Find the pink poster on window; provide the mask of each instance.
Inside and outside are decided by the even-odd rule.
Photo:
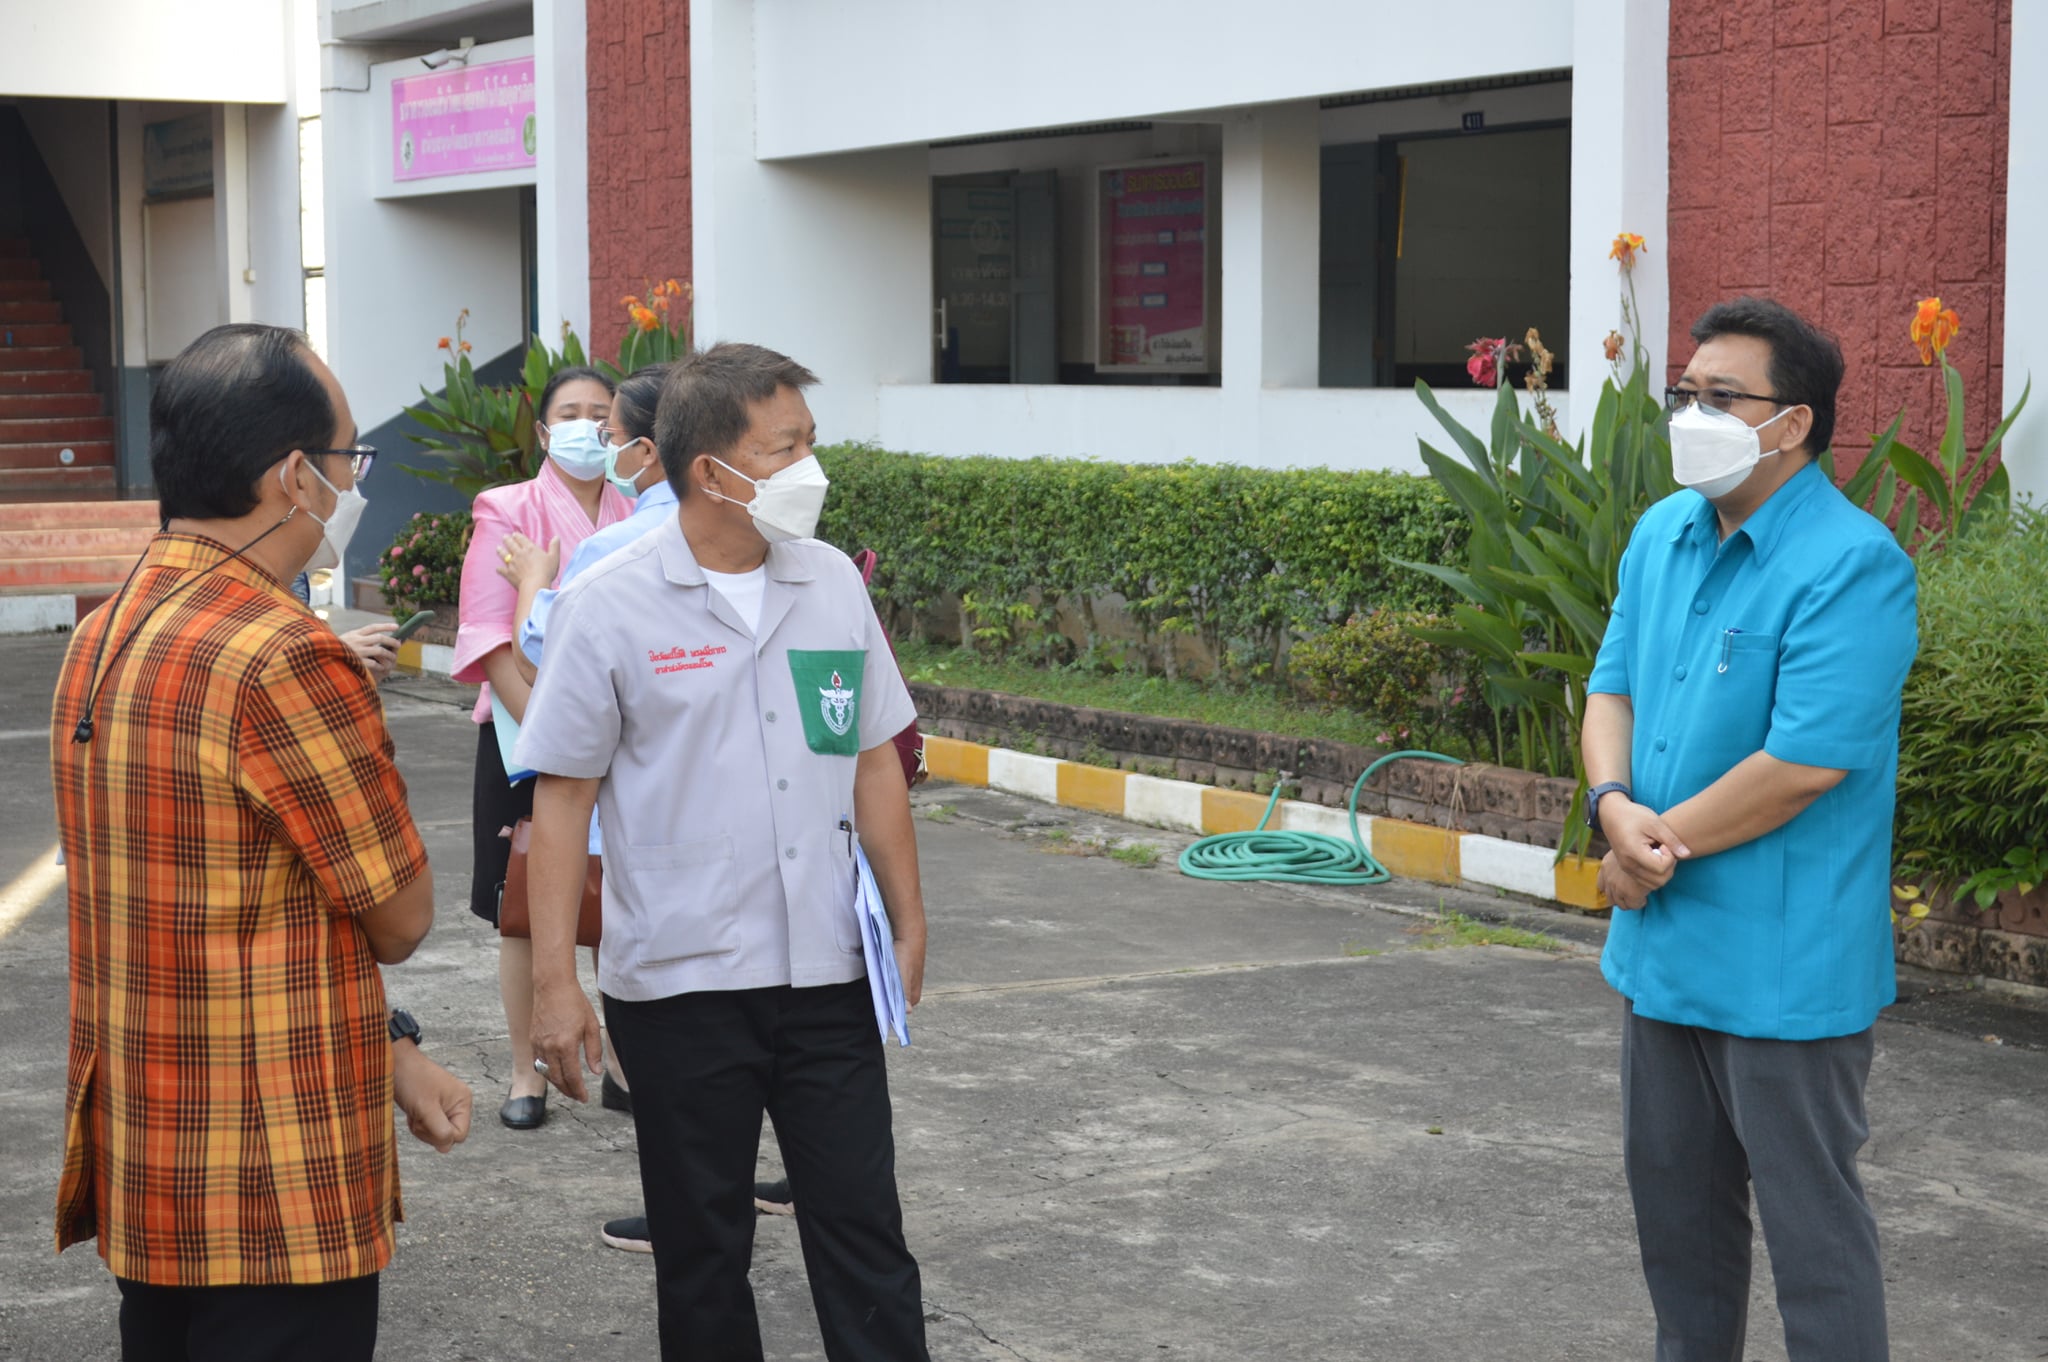
[[[1203,160],[1106,167],[1099,172],[1102,241],[1100,295],[1103,313],[1097,368],[1140,368],[1207,372],[1212,368],[1207,325],[1207,233],[1209,164]]]
[[[471,66],[455,67],[392,81],[392,148],[394,180],[405,181],[535,167],[537,146],[534,58],[529,57]]]

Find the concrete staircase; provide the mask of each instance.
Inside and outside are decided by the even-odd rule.
[[[113,421],[63,317],[63,304],[53,298],[50,284],[25,240],[0,238],[0,502],[111,500],[117,496]]]

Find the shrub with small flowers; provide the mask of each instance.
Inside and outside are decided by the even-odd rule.
[[[381,592],[388,606],[402,618],[422,609],[453,605],[459,603],[461,571],[472,528],[472,516],[467,512],[421,513],[409,519],[378,561]]]
[[[1302,640],[1292,649],[1289,667],[1297,686],[1313,699],[1377,716],[1386,727],[1379,745],[1436,747],[1451,735],[1470,751],[1490,753],[1492,720],[1484,698],[1484,679],[1477,658],[1469,653],[1447,649],[1416,635],[1415,630],[1440,627],[1449,622],[1433,614],[1380,609],[1351,616],[1345,623]]]

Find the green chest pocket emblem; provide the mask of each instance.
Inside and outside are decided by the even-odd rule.
[[[809,749],[821,755],[857,756],[859,751],[860,694],[865,664],[866,650],[791,650],[787,653],[797,700]]]

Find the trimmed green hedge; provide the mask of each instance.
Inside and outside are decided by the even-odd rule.
[[[1990,890],[2039,881],[2048,864],[2048,648],[2048,514],[2017,512],[1950,543],[1943,551],[1918,557],[1920,649],[1903,694],[1895,838],[1907,875]]]
[[[1260,678],[1275,674],[1290,636],[1316,633],[1372,608],[1447,612],[1450,595],[1435,582],[1390,560],[1458,561],[1466,531],[1464,519],[1430,479],[1397,473],[1259,469],[1188,462],[1162,466],[1047,459],[948,458],[844,445],[819,451],[833,485],[818,534],[845,549],[872,548],[882,556],[876,595],[898,629],[927,614],[950,592],[963,601],[962,641],[996,654],[1018,652],[1063,661],[1071,646],[1051,626],[1062,604],[1084,621],[1088,652],[1174,674],[1172,635],[1197,636],[1233,677]],[[1093,628],[1095,603],[1119,596],[1141,634],[1136,657],[1117,658]]]

